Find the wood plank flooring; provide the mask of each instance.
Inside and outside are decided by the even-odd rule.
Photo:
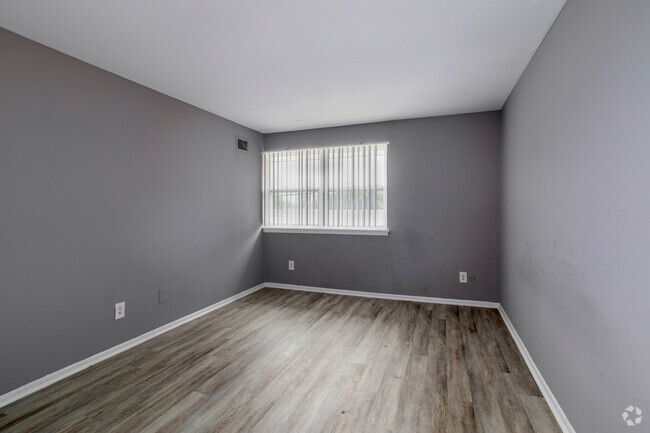
[[[374,299],[273,289],[263,289],[0,409],[0,432],[441,432],[561,432],[497,310]]]

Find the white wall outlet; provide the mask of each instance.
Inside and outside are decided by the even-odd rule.
[[[462,283],[466,283],[468,282],[467,273],[468,272],[459,272],[459,282]]]
[[[115,303],[115,320],[117,320],[125,317],[125,302]]]
[[[289,260],[288,263],[288,269],[292,271],[295,269],[294,261],[293,260]]]

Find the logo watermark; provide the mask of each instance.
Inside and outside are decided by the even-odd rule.
[[[631,405],[626,408],[622,414],[623,421],[629,426],[632,427],[640,424],[642,420],[642,411],[640,408],[633,405]]]

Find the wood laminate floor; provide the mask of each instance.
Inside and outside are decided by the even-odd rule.
[[[497,310],[395,301],[273,289],[261,290],[0,409],[0,432],[442,432],[556,432],[560,430]]]

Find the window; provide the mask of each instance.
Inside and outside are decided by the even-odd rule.
[[[291,151],[267,152],[263,154],[263,187],[264,231],[312,231],[336,231],[352,233],[387,234],[387,217],[386,212],[387,194],[387,143]]]

